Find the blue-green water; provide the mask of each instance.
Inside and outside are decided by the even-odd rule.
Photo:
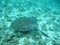
[[[60,0],[0,0],[0,45],[60,45]],[[21,17],[25,17],[23,16],[30,17],[35,17],[37,20],[38,25],[37,28],[38,28],[36,33],[35,28],[33,32],[32,30],[31,33],[25,34],[24,34],[20,32],[14,32],[14,30],[11,26],[11,23],[15,20]],[[18,27],[18,25],[22,25],[20,23],[15,27]],[[31,26],[30,28],[32,28]]]

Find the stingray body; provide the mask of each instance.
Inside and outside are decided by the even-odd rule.
[[[20,32],[27,33],[34,30],[36,27],[37,29],[38,24],[37,23],[37,19],[34,17],[21,17],[15,20],[11,23],[11,27],[17,32]]]

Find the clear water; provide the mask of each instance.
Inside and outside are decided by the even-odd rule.
[[[0,0],[0,45],[60,45],[60,0]],[[15,34],[14,29],[11,28],[11,24],[14,20],[18,18],[22,17],[25,16],[29,17],[30,16],[31,17],[32,16],[37,18],[38,22],[38,32],[35,32],[35,31],[30,34],[26,34],[26,35],[22,33],[16,33]]]

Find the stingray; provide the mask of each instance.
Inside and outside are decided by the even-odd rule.
[[[21,17],[15,20],[11,23],[11,27],[13,28],[15,32],[20,32],[26,34],[30,32],[36,31],[34,30],[38,28],[38,23],[36,22],[38,22],[36,18],[34,17],[27,17],[23,16],[25,17]],[[41,30],[38,31],[40,32],[47,37],[51,38],[54,42],[58,44],[58,41],[57,41],[52,37],[48,35],[45,31]]]

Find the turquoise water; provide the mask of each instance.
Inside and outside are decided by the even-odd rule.
[[[60,45],[60,0],[0,0],[0,45]],[[30,17],[35,17],[37,19],[38,27],[37,25],[38,28],[36,33],[35,28],[33,32],[32,30],[31,33],[25,34],[19,32],[15,33],[13,28],[11,28],[11,23],[15,20],[21,17],[25,17],[23,16]],[[19,25],[15,26],[18,27],[18,26]]]

